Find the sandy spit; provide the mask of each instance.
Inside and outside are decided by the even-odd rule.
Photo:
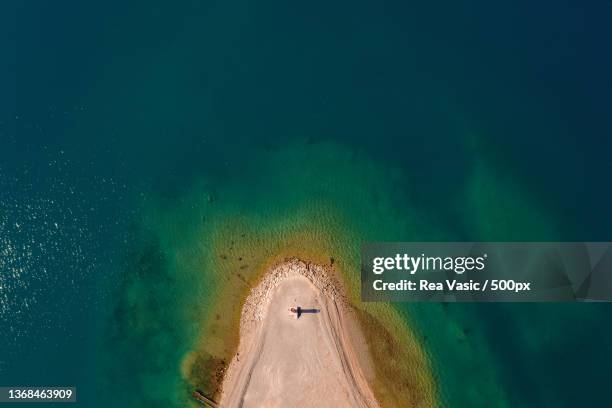
[[[294,259],[275,266],[251,291],[242,309],[239,347],[226,372],[223,382],[220,407],[379,407],[368,384],[372,379],[373,373],[372,364],[364,339],[338,284],[324,267],[310,264]],[[288,309],[293,306],[301,306],[305,311],[298,320]]]

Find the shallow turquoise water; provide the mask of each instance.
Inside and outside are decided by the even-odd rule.
[[[341,210],[365,240],[610,240],[608,176],[612,170],[606,136],[612,132],[610,58],[604,51],[610,12],[606,5],[526,4],[417,5],[403,2],[336,4],[311,3],[193,2],[181,6],[145,1],[94,6],[73,2],[18,6],[17,65],[3,67],[2,78],[16,84],[15,98],[2,99],[0,171],[1,318],[0,349],[0,384],[77,384],[82,406],[173,406],[184,395],[178,367],[198,331],[193,309],[209,294],[192,263],[176,262],[176,243],[194,244],[198,224],[223,212],[255,214],[264,222],[278,214],[292,213],[314,197]],[[434,362],[444,400],[451,406],[608,406],[603,375],[612,361],[606,305],[401,305],[397,305],[416,326]],[[163,228],[144,209],[159,205],[161,214],[174,214],[181,205],[184,211]],[[217,210],[204,214],[211,197]]]

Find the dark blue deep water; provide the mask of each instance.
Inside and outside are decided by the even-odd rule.
[[[77,385],[81,407],[122,405],[99,388],[111,380],[99,372],[100,361],[118,358],[114,388],[140,395],[148,390],[147,356],[138,355],[139,347],[123,345],[115,354],[104,340],[110,316],[128,320],[114,307],[133,264],[129,254],[138,236],[141,203],[152,195],[179,202],[199,179],[222,180],[229,173],[240,173],[242,163],[289,146],[333,143],[404,174],[406,182],[395,187],[412,200],[404,206],[434,222],[456,240],[520,240],[611,241],[612,107],[612,57],[610,51],[612,3],[604,1],[434,2],[272,2],[194,0],[190,1],[20,2],[3,14],[0,110],[0,385]],[[451,305],[400,305],[429,340],[424,342],[439,375],[442,398],[447,406],[610,406],[606,387],[612,359],[608,305]],[[174,400],[142,395],[147,406],[173,406]],[[141,343],[140,350],[155,351],[155,346]]]

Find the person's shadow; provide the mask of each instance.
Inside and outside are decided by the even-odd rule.
[[[296,314],[297,312],[297,316],[298,320],[300,318],[302,314],[307,313],[314,313],[312,314],[320,313],[320,309],[310,308],[312,309],[306,309],[299,307],[297,307]]]

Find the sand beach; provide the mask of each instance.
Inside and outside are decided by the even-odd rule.
[[[373,375],[373,369],[365,341],[337,282],[325,268],[294,259],[273,267],[251,291],[242,309],[239,347],[227,370],[222,387],[220,407],[379,407],[369,385]],[[302,312],[299,317],[288,309],[300,305]]]

